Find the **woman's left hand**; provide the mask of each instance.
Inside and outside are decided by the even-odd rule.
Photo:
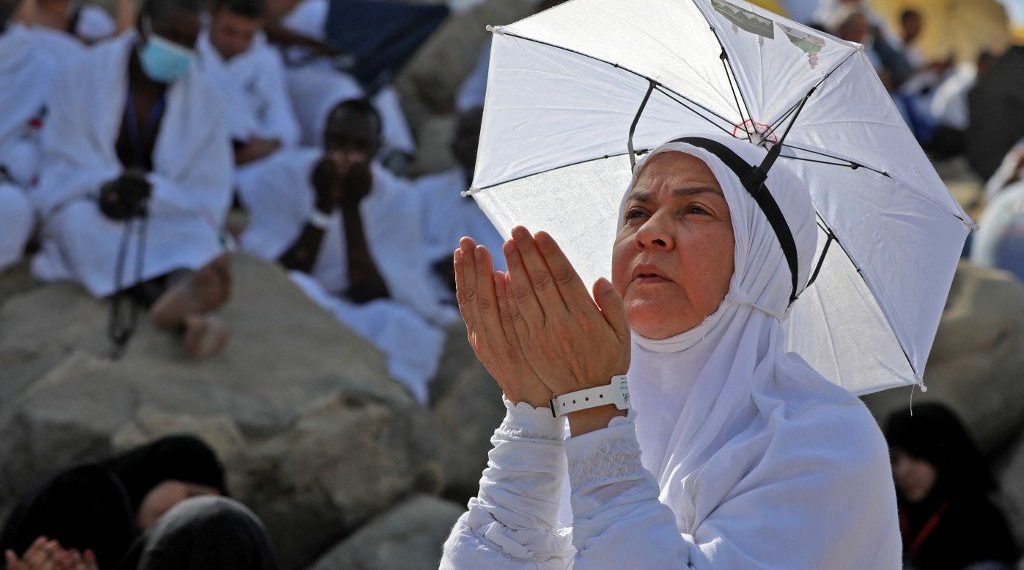
[[[613,376],[627,373],[630,360],[630,332],[622,299],[606,279],[599,279],[594,286],[594,298],[591,297],[581,279],[554,239],[543,231],[534,236],[522,226],[513,229],[511,240],[503,247],[508,267],[510,316],[523,352],[540,379],[556,396],[580,390],[609,384]]]

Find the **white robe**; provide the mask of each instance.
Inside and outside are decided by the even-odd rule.
[[[300,135],[298,123],[285,87],[284,67],[278,52],[268,44],[262,34],[258,34],[249,50],[226,61],[211,43],[208,30],[204,30],[197,43],[202,68],[224,99],[231,135],[234,140],[245,141],[252,138],[277,139],[285,146],[293,146],[298,143]]]
[[[886,442],[868,410],[856,397],[826,380],[797,355],[785,353],[784,320],[787,314],[792,277],[776,236],[763,213],[729,169],[709,152],[677,143],[657,150],[691,153],[706,162],[721,183],[732,218],[735,268],[728,293],[716,312],[698,326],[669,339],[653,341],[634,334],[628,378],[634,411],[612,420],[608,427],[563,441],[563,424],[547,408],[513,405],[492,439],[494,444],[479,490],[445,544],[441,569],[531,569],[616,570],[623,568],[671,570],[898,570],[902,551]],[[790,227],[797,250],[799,283],[806,283],[814,257],[816,234],[814,211],[806,187],[785,165],[775,164],[766,182]],[[715,136],[751,164],[761,163],[764,151]]]
[[[20,25],[14,25],[0,36],[0,81],[6,87],[0,91],[0,163],[16,185],[27,188],[35,183],[38,175],[41,126],[45,115],[46,100],[58,66],[51,56],[37,48],[34,32]]]
[[[375,263],[389,290],[390,298],[355,305],[341,297],[348,284],[347,263],[341,214],[336,210],[324,235],[316,262],[310,275],[293,271],[294,279],[314,301],[333,313],[342,322],[373,343],[387,355],[391,376],[405,384],[420,403],[428,401],[427,383],[436,372],[445,338],[442,326],[456,319],[455,310],[443,306],[435,299],[429,286],[428,259],[423,255],[418,202],[409,184],[394,177],[384,168],[374,164],[372,169],[374,181],[372,191],[360,205],[366,240]],[[288,160],[274,159],[260,178],[247,180],[239,186],[239,195],[250,211],[250,224],[241,239],[243,249],[269,260],[276,260],[296,241],[314,208],[314,191],[310,182],[310,174],[321,153],[317,149],[295,150]]]
[[[961,130],[966,130],[969,125],[969,111],[968,94],[977,82],[977,70],[974,64],[966,63],[958,66],[956,70],[943,80],[936,89],[934,96],[931,101],[930,112],[934,118],[937,125],[950,127]]]
[[[128,56],[135,43],[135,33],[131,32],[90,49],[72,66],[67,66],[54,87],[43,137],[44,153],[41,182],[30,196],[39,215],[45,220],[42,248],[33,261],[33,273],[42,280],[76,280],[98,297],[115,293],[115,266],[125,223],[107,219],[99,210],[96,199],[101,186],[123,172],[115,147],[124,115],[127,93]],[[146,176],[153,186],[141,282],[175,270],[199,268],[224,250],[221,232],[231,199],[232,154],[225,115],[220,109],[218,96],[202,75],[192,70],[167,89],[167,102],[153,154],[154,169]],[[125,288],[138,282],[134,269],[138,240],[132,240],[125,259],[130,260],[120,285]]]
[[[979,266],[996,268],[1010,271],[1019,279],[1024,278],[1024,181],[1018,181],[1000,189],[998,193],[991,196],[978,222],[979,228],[975,235],[971,246],[970,261]]]
[[[0,164],[8,179],[0,181],[0,270],[20,260],[34,225],[34,216],[25,191],[37,182],[40,150],[40,132],[45,112],[45,101],[54,77],[56,64],[49,55],[37,49],[31,32],[21,25],[12,25],[0,37],[0,83],[6,87],[0,90]]]
[[[421,207],[420,216],[424,234],[425,254],[430,262],[444,261],[450,263],[461,236],[469,236],[492,252],[496,270],[505,270],[505,261],[502,252],[503,239],[472,198],[464,197],[460,194],[469,187],[466,175],[459,166],[443,172],[418,178],[414,183],[414,189]],[[439,299],[454,304],[454,296],[447,283],[435,275],[433,281]]]
[[[85,45],[74,36],[63,31],[39,25],[27,28],[38,49],[52,56],[62,66],[67,64],[81,56],[86,49]]]
[[[302,133],[301,140],[303,145],[319,147],[322,143],[322,134],[326,119],[332,108],[342,101],[365,96],[363,89],[353,77],[337,70],[329,60],[319,57],[306,64],[287,68],[286,73],[289,94],[292,99]],[[413,155],[416,151],[416,144],[403,112],[397,90],[387,85],[371,99],[381,116],[384,145],[380,156],[396,151]],[[324,31],[328,10],[328,2],[324,0],[303,0],[283,20],[284,27],[293,32],[324,42],[326,38]]]

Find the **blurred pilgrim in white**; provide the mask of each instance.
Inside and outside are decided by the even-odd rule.
[[[294,104],[302,132],[302,144],[319,147],[327,115],[339,102],[364,96],[363,89],[354,78],[336,69],[332,59],[325,57],[314,57],[310,62],[287,68],[286,75],[289,92]],[[414,156],[416,150],[415,141],[402,110],[397,90],[390,86],[385,86],[372,97],[374,104],[382,116],[383,124],[383,145],[380,157],[385,158],[394,151]],[[329,4],[327,0],[302,0],[281,20],[284,28],[295,34],[321,42],[326,40],[325,30],[328,14]]]
[[[477,108],[461,112],[458,116],[451,149],[458,165],[449,170],[419,178],[414,183],[414,190],[421,205],[421,222],[425,249],[432,268],[432,284],[436,286],[438,298],[446,303],[454,304],[455,284],[451,261],[452,251],[462,236],[471,236],[479,243],[494,251],[500,251],[503,241],[501,237],[474,200],[463,192],[468,188],[474,170],[483,109]],[[499,262],[499,269],[504,269],[504,265]]]
[[[300,137],[299,126],[285,87],[284,68],[279,52],[268,44],[262,30],[267,6],[263,0],[219,0],[213,7],[210,23],[199,38],[198,47],[204,72],[209,76],[223,98],[235,151],[235,163],[241,168],[272,156],[280,149],[297,145]]]
[[[3,0],[0,4],[0,27],[0,81],[5,87],[0,93],[0,152],[0,220],[4,221],[0,229],[0,270],[20,260],[34,224],[34,216],[26,192],[37,182],[40,150],[40,132],[45,112],[45,100],[48,94],[56,65],[49,55],[36,48],[26,27],[9,21],[18,3],[11,0]]]
[[[387,355],[391,375],[405,385],[420,403],[427,403],[427,386],[437,370],[445,338],[442,326],[456,319],[454,308],[442,306],[430,284],[431,278],[420,225],[420,205],[410,184],[397,178],[373,160],[380,147],[380,117],[367,100],[353,100],[339,104],[328,117],[323,149],[300,149],[290,161],[272,161],[259,177],[241,179],[238,193],[251,214],[251,223],[242,237],[243,248],[263,258],[280,261],[311,298]]]
[[[43,139],[44,153],[40,186],[30,194],[36,209],[44,221],[42,248],[33,261],[33,273],[44,281],[71,280],[80,283],[96,298],[126,291],[138,292],[143,304],[153,304],[153,324],[168,330],[186,329],[186,350],[195,357],[215,352],[227,342],[226,331],[206,315],[226,301],[230,285],[221,232],[231,199],[232,158],[226,122],[216,91],[194,67],[194,46],[200,30],[201,5],[197,0],[149,0],[142,8],[138,29],[89,50],[72,65],[65,66],[52,91]]]

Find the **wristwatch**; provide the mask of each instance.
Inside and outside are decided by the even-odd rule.
[[[554,418],[578,411],[613,404],[620,410],[628,409],[630,400],[626,375],[619,375],[612,377],[610,384],[577,391],[558,396],[550,400],[550,407]]]

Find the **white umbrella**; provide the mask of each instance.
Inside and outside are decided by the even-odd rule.
[[[831,380],[859,394],[920,382],[962,246],[972,222],[950,195],[894,107],[860,45],[837,39],[738,0],[574,0],[511,25],[490,28],[494,33],[483,125],[472,193],[497,228],[507,236],[516,224],[552,233],[586,281],[609,275],[617,207],[629,180],[633,158],[677,137],[724,132],[780,152],[780,159],[808,183],[819,217],[819,260],[813,285],[794,302],[789,322],[789,347]]]

